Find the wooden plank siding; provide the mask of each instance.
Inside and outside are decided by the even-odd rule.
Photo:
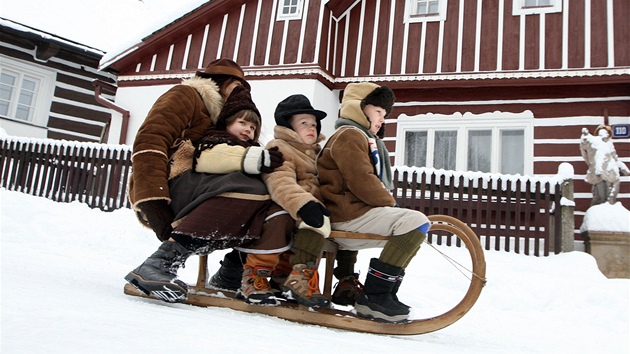
[[[24,34],[2,30],[0,40],[0,53],[13,59],[18,60],[34,67],[41,67],[53,71],[55,75],[53,92],[48,114],[46,129],[48,138],[95,142],[106,142],[103,135],[111,121],[111,111],[96,101],[93,80],[100,80],[111,84],[115,83],[115,76],[107,72],[98,70],[98,64],[101,56],[81,49],[76,49],[69,46],[63,47],[50,58],[44,61],[34,59],[33,54],[38,46],[43,45],[41,40],[28,33]],[[115,92],[106,92],[102,95],[113,102]]]

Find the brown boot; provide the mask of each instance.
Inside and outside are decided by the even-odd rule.
[[[319,286],[318,271],[315,265],[296,264],[286,280],[282,286],[283,293],[287,298],[296,300],[299,303],[305,306],[319,308],[328,308],[330,304],[329,300],[322,295],[319,290]]]
[[[271,290],[268,279],[271,276],[272,269],[259,267],[253,268],[249,267],[244,270],[241,287],[237,290],[237,297],[245,300],[245,302],[249,304],[275,306],[279,305],[279,303]]]

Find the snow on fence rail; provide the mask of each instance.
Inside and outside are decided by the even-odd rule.
[[[441,214],[453,216],[468,224],[480,238],[486,250],[494,249],[536,255],[547,255],[551,252],[560,253],[564,225],[568,224],[561,219],[561,212],[555,212],[556,207],[562,205],[561,185],[572,179],[561,175],[545,178],[439,170],[399,166],[394,168],[394,180],[398,182],[393,194],[400,206],[421,211],[428,215]],[[79,201],[104,211],[131,207],[126,197],[126,185],[131,169],[131,150],[129,146],[1,136],[0,165],[1,186],[7,189],[44,197],[61,202]],[[450,246],[453,240],[446,235],[430,234],[429,241]],[[456,239],[455,246],[461,246]]]

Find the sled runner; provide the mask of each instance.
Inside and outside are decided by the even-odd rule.
[[[430,234],[455,236],[466,248],[471,259],[472,269],[466,271],[470,272],[470,283],[464,297],[451,309],[438,316],[424,319],[415,319],[400,323],[385,323],[359,317],[348,310],[332,309],[308,308],[293,302],[281,301],[280,306],[264,306],[250,305],[241,300],[235,298],[235,293],[230,291],[206,288],[207,272],[207,255],[200,258],[197,284],[189,287],[188,299],[183,303],[205,307],[225,307],[240,311],[265,314],[285,319],[291,321],[353,331],[380,334],[405,335],[414,335],[432,332],[451,325],[465,315],[476,302],[486,281],[485,277],[486,267],[482,248],[478,238],[475,234],[467,225],[455,218],[443,215],[434,215],[429,217],[431,224]],[[324,251],[326,260],[323,295],[330,298],[332,280],[335,256],[337,249],[334,239],[345,238],[378,239],[388,239],[379,235],[365,234],[333,231]],[[127,283],[124,288],[124,293],[132,296],[149,297]]]

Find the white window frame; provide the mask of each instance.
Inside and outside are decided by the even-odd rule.
[[[512,12],[513,16],[527,15],[534,14],[551,13],[555,13],[562,12],[562,0],[550,0],[550,5],[546,6],[542,6],[530,7],[525,6],[525,0],[513,0]]]
[[[404,23],[432,22],[442,21],[446,21],[446,13],[448,0],[439,0],[438,10],[438,14],[418,15],[413,15],[413,6],[418,1],[414,0],[405,0]]]
[[[32,119],[28,120],[19,119],[12,116],[0,116],[0,118],[6,119],[27,124],[32,124],[37,126],[46,127],[50,110],[54,88],[56,73],[55,71],[25,62],[19,61],[4,55],[0,55],[0,72],[5,69],[20,73],[20,78],[24,75],[31,76],[40,80],[40,86],[36,98]]]
[[[278,6],[276,18],[277,21],[295,20],[299,20],[302,19],[302,16],[304,4],[304,0],[297,0],[297,3],[296,7],[297,9],[296,13],[290,14],[284,14],[283,11],[284,7],[285,9],[284,0],[278,0]]]
[[[498,152],[501,141],[501,131],[508,130],[524,130],[524,137],[523,175],[533,175],[533,149],[534,141],[533,137],[534,117],[530,110],[520,113],[495,112],[477,115],[469,113],[464,114],[456,113],[452,115],[428,114],[409,116],[402,114],[397,120],[395,164],[401,166],[406,165],[406,132],[417,131],[427,131],[427,148],[426,167],[433,168],[433,139],[435,131],[457,131],[457,154],[456,171],[467,171],[468,153],[468,132],[472,130],[492,130],[491,151]],[[491,173],[500,173],[501,155],[493,152],[491,159]]]

